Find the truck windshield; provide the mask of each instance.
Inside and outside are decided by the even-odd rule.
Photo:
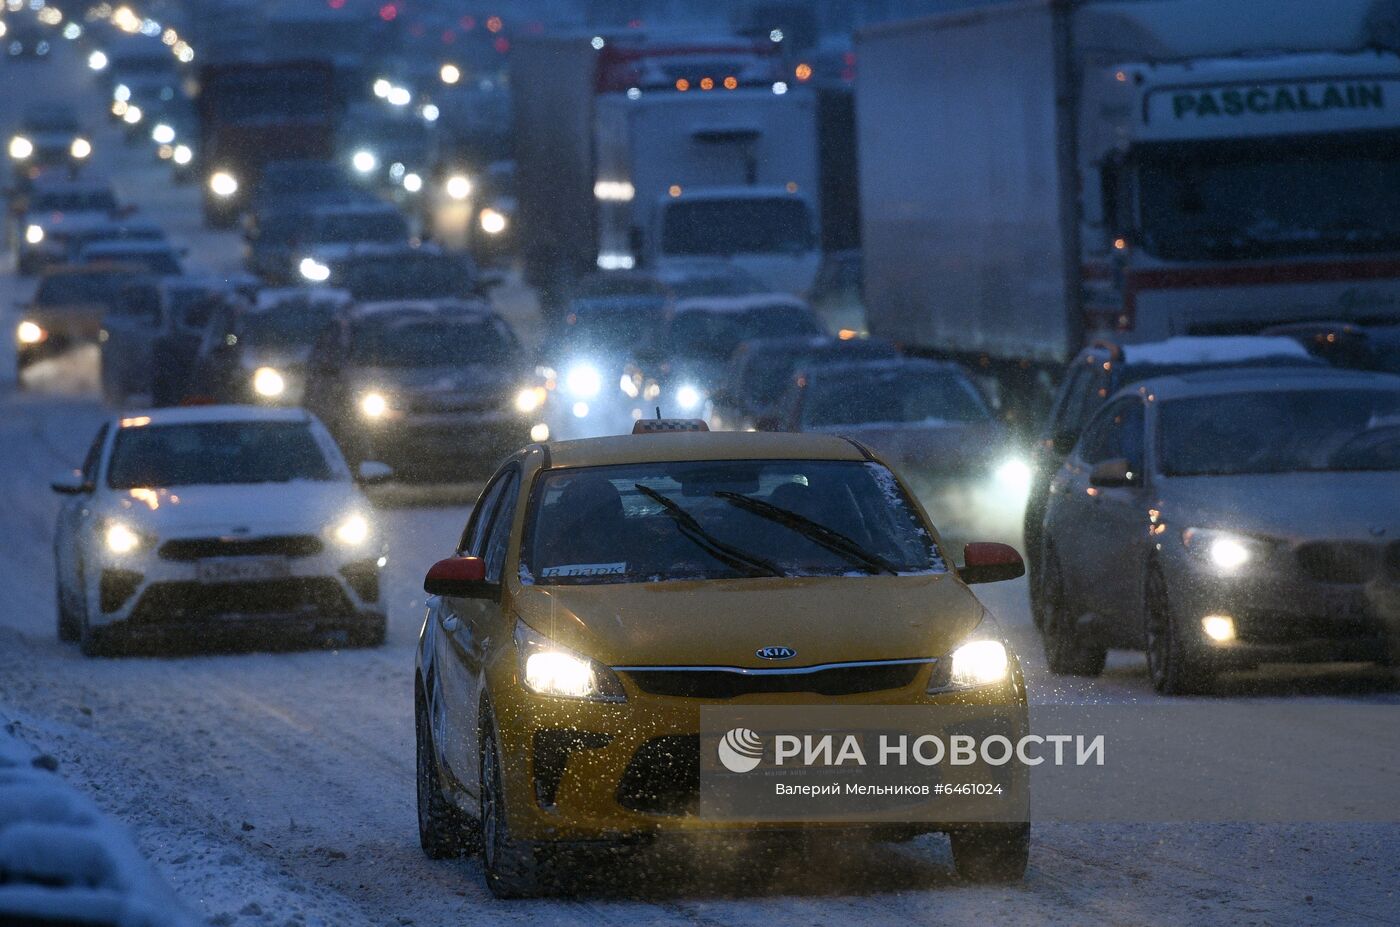
[[[807,205],[801,200],[789,198],[736,198],[673,202],[665,211],[661,248],[664,254],[682,256],[719,256],[754,253],[801,253],[813,248],[812,222]]]
[[[989,421],[990,413],[973,385],[961,374],[950,370],[923,369],[881,364],[865,369],[841,367],[838,373],[813,378],[802,406],[803,424],[809,427],[857,426],[970,424]]]
[[[1400,245],[1400,146],[1377,144],[1363,150],[1354,146],[1295,141],[1250,144],[1203,142],[1156,147],[1139,163],[1141,246],[1151,255],[1170,260],[1200,260],[1391,251]]]
[[[331,104],[329,83],[321,70],[305,73],[291,69],[275,69],[219,75],[202,93],[201,108],[213,114],[221,121],[246,122],[262,121],[279,122],[324,115]]]
[[[890,471],[880,464],[860,461],[802,460],[718,460],[674,463],[642,463],[557,470],[542,474],[531,497],[521,574],[538,584],[593,584],[729,579],[766,575],[833,576],[878,572],[929,573],[947,569],[931,536]],[[830,532],[820,538],[804,528],[804,521]],[[831,545],[833,534],[851,543]]]

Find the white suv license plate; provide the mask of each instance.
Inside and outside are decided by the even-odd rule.
[[[290,576],[290,567],[286,558],[278,557],[229,557],[227,558],[209,558],[198,561],[196,568],[197,580],[203,583],[217,583],[242,582],[279,579]]]

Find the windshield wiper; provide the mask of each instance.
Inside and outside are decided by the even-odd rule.
[[[736,492],[721,490],[713,495],[757,516],[777,523],[792,530],[853,564],[861,567],[872,573],[884,572],[897,575],[898,569],[886,559],[868,550],[847,536],[796,513],[765,501]]]
[[[672,499],[657,491],[641,484],[634,484],[635,489],[658,503],[674,521],[683,537],[697,545],[709,555],[729,567],[753,575],[786,576],[786,572],[771,561],[727,544],[706,531],[693,516]]]

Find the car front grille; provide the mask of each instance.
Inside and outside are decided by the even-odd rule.
[[[132,614],[132,622],[158,623],[221,615],[350,615],[354,609],[339,584],[330,577],[292,578],[267,581],[208,584],[195,582],[154,583],[142,595]]]
[[[700,743],[697,735],[669,735],[648,740],[637,750],[623,774],[615,797],[622,807],[647,814],[666,815],[694,814],[698,811],[700,779]]]
[[[272,556],[303,557],[317,555],[325,548],[322,540],[314,535],[288,535],[246,539],[213,537],[171,540],[161,545],[158,553],[162,559],[176,561],[192,561],[204,558],[246,556]]]
[[[1395,570],[1400,564],[1400,542],[1385,544],[1359,541],[1329,542],[1306,542],[1297,548],[1296,555],[1299,566],[1305,575],[1317,582],[1337,584],[1359,584],[1368,582],[1380,576],[1383,569]]]
[[[777,670],[746,670],[726,667],[704,668],[621,668],[638,689],[652,695],[709,699],[728,699],[751,694],[805,693],[827,696],[840,696],[899,689],[912,684],[926,661],[909,661],[850,664],[807,669]]]

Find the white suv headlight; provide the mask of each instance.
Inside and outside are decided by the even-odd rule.
[[[341,544],[348,547],[357,547],[362,545],[369,539],[371,532],[371,526],[368,519],[360,513],[352,513],[337,524],[334,530],[335,539]]]
[[[138,549],[143,543],[143,537],[125,523],[117,520],[112,520],[107,522],[103,532],[104,544],[109,552],[120,555],[131,553]]]
[[[626,701],[626,696],[619,680],[609,668],[558,645],[521,622],[516,623],[515,640],[519,654],[521,679],[526,688],[536,693],[555,697],[585,699],[597,701]]]
[[[1195,555],[1223,573],[1236,573],[1248,565],[1266,558],[1271,547],[1267,542],[1222,530],[1190,527],[1182,532],[1183,544]]]

